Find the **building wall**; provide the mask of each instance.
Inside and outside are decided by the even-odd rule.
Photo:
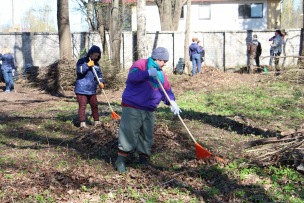
[[[231,71],[240,69],[248,64],[247,45],[251,38],[252,34],[258,34],[258,39],[262,45],[261,65],[268,65],[269,57],[269,51],[270,47],[268,39],[274,35],[274,30],[260,31],[249,31],[226,31],[200,32],[192,32],[188,40],[191,43],[192,36],[197,36],[202,42],[205,48],[206,52],[204,65],[216,67],[225,71]],[[19,70],[24,68],[26,64],[30,64],[41,67],[46,67],[59,59],[59,44],[58,35],[54,33],[0,33],[0,50],[6,46],[10,48],[15,58],[15,63]],[[185,36],[184,32],[148,32],[146,36],[147,38],[146,43],[149,57],[151,55],[153,48],[160,46],[166,47],[170,54],[170,58],[167,64],[166,70],[172,71],[180,58],[184,58],[184,46]],[[100,36],[96,33],[72,33],[72,47],[74,59],[78,59],[83,50],[87,50],[94,44],[101,47]],[[135,59],[134,54],[135,40],[132,32],[124,32],[122,36],[121,55],[121,68],[128,69],[132,64]],[[285,30],[288,34],[285,38],[286,43],[284,47],[285,54],[289,56],[298,56],[300,48],[300,29],[294,29],[292,30]],[[280,61],[280,65],[287,66],[296,65],[297,58],[290,57]]]
[[[273,29],[273,24],[278,20],[277,17],[280,16],[280,10],[277,9],[279,5],[277,0],[271,0],[271,6],[272,7],[268,8],[267,0],[254,0],[245,1],[241,1],[221,2],[214,2],[210,1],[197,3],[197,2],[192,3],[191,10],[190,30],[194,32],[197,31],[208,31],[229,30],[233,31],[244,30],[264,30],[269,28]],[[243,19],[239,18],[238,14],[238,10],[239,4],[248,4],[250,3],[263,3],[263,18],[255,18]],[[146,11],[146,27],[147,31],[159,31],[161,30],[159,13],[156,4],[147,4]],[[210,19],[201,19],[200,14],[200,5],[210,5]],[[184,9],[184,18],[180,19],[178,31],[184,31],[185,27],[187,12],[187,7],[185,4]],[[132,16],[132,23],[135,23],[136,19],[136,15],[135,11]],[[134,32],[136,29],[136,24],[131,26]],[[269,20],[270,25],[266,24]],[[271,19],[275,16],[275,20]]]

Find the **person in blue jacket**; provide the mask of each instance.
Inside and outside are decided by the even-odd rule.
[[[103,84],[104,82],[98,61],[100,60],[101,56],[101,51],[99,47],[94,44],[89,50],[86,56],[78,60],[76,67],[76,71],[77,75],[75,85],[74,91],[76,95],[79,106],[78,111],[79,119],[81,128],[86,128],[86,116],[85,112],[87,101],[90,105],[93,119],[94,119],[94,126],[100,125],[98,108],[98,104],[96,92],[98,83],[98,79]],[[92,69],[95,68],[98,78],[96,78]]]
[[[193,77],[196,73],[196,68],[198,73],[201,73],[201,53],[203,50],[203,48],[199,46],[198,42],[198,38],[193,36],[191,45],[189,47],[189,53],[190,59],[192,62],[192,75]]]
[[[148,165],[149,158],[154,140],[154,135],[153,137],[155,117],[154,112],[161,101],[162,101],[167,105],[171,105],[171,111],[176,115],[181,112],[177,104],[169,82],[162,68],[169,59],[169,53],[167,49],[163,47],[159,47],[153,50],[151,57],[144,59],[140,59],[133,63],[133,64],[129,70],[128,76],[126,82],[126,86],[122,95],[122,115],[118,135],[118,155],[115,166],[119,172],[126,172],[125,162],[130,153],[136,151],[139,155],[139,163],[146,166]],[[163,91],[156,78],[158,78],[167,94],[171,101],[169,101]]]
[[[2,60],[2,62],[1,71],[6,85],[5,90],[5,92],[9,93],[10,92],[14,89],[13,73],[14,73],[16,68],[15,67],[14,58],[13,56],[7,47],[5,47],[0,54],[0,60]]]

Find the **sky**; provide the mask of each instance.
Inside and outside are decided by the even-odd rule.
[[[11,26],[14,21],[15,26],[16,25],[22,26],[21,22],[26,12],[32,9],[38,10],[45,7],[45,5],[51,6],[50,15],[52,19],[49,20],[54,23],[54,27],[58,28],[57,27],[57,0],[0,0],[0,2],[7,2],[4,4],[2,3],[0,7],[0,27],[7,25]],[[70,18],[70,24],[72,32],[77,32],[86,31],[87,27],[82,18],[80,12],[75,12],[75,8],[77,5],[74,0],[69,0]]]

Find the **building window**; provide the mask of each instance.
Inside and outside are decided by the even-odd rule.
[[[245,4],[239,5],[238,11],[239,15],[239,18],[247,19],[248,18],[263,18],[263,3],[255,3],[251,4]]]
[[[182,6],[181,9],[181,13],[180,18],[183,19],[184,17],[184,6]]]
[[[202,20],[210,19],[211,15],[210,9],[210,5],[199,5],[198,9],[199,8],[198,12],[199,14],[199,19]]]

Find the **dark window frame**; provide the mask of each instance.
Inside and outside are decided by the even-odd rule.
[[[263,18],[263,8],[264,4],[262,3],[251,3],[249,4],[239,4],[238,9],[238,15],[239,19],[243,19],[258,18]],[[255,5],[256,6],[261,6],[261,9],[259,15],[255,16],[253,15],[254,9],[253,11]]]

